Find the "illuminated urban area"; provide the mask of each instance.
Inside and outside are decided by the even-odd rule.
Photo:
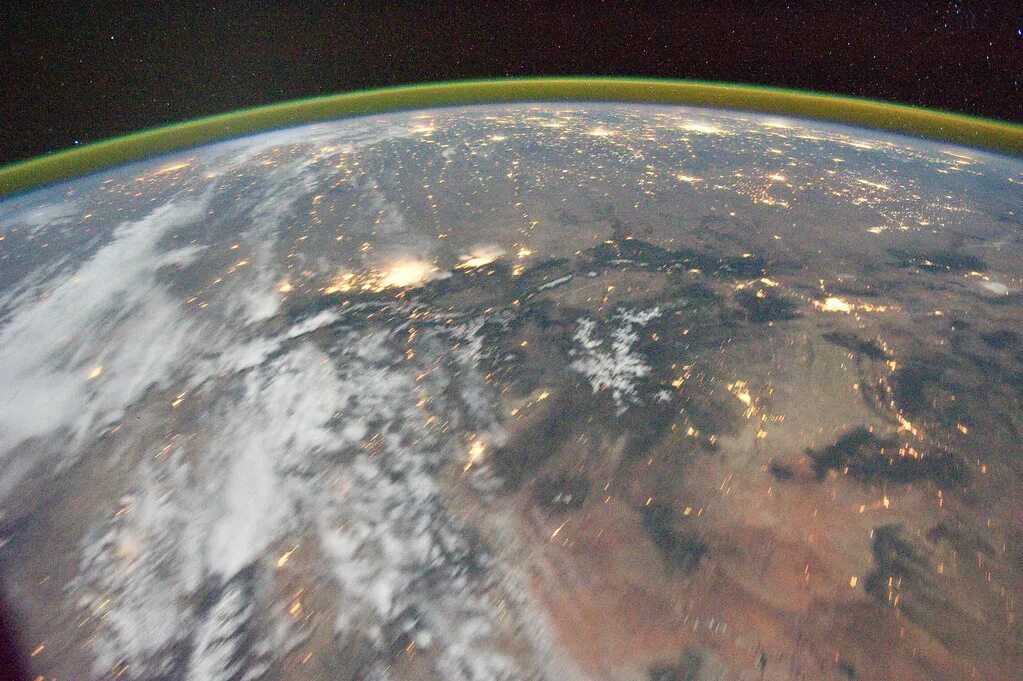
[[[451,108],[380,115],[271,132],[116,169],[0,202],[0,388],[7,398],[0,428],[3,587],[25,620],[25,645],[40,679],[490,679],[1015,680],[1023,677],[1023,630],[1016,612],[1023,589],[1023,306],[1023,163],[1008,157],[865,130],[722,111],[635,105],[563,104]]]

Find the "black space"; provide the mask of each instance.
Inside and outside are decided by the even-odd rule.
[[[3,52],[0,62],[0,163],[11,161],[169,122],[300,97],[395,84],[482,77],[575,74],[688,78],[761,84],[865,96],[1023,122],[1023,2],[769,2],[576,2],[422,3],[381,0],[323,5],[311,2],[189,4],[170,1],[160,3],[16,2],[0,19]]]

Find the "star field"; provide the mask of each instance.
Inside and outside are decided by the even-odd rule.
[[[828,3],[689,3],[569,2],[556,4],[521,1],[481,4],[380,2],[304,3],[300,6],[254,3],[232,9],[176,3],[142,4],[114,11],[104,3],[22,3],[7,11],[1,32],[5,53],[0,81],[5,97],[0,123],[10,134],[0,137],[0,162],[7,162],[157,125],[240,108],[314,95],[415,82],[505,76],[577,74],[707,79],[826,91],[934,107],[1016,121],[1023,120],[1023,6],[1014,2]]]

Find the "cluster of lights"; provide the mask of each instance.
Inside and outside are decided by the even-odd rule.
[[[383,268],[378,268],[363,272],[345,272],[338,275],[329,286],[323,289],[323,293],[331,293],[355,291],[366,291],[377,292],[397,288],[403,289],[420,287],[437,276],[437,267],[431,262],[420,260],[402,260]]]
[[[478,248],[468,255],[463,257],[462,261],[457,267],[457,269],[475,269],[489,264],[495,261],[504,254],[504,251],[495,247]]]
[[[831,296],[822,301],[815,300],[813,304],[818,309],[824,312],[837,312],[849,314],[855,312],[884,312],[895,309],[893,306],[883,305],[877,305],[866,303],[853,303],[839,297]]]

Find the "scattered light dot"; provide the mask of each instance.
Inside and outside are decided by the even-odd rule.
[[[297,546],[286,552],[280,556],[277,562],[277,568],[283,567],[287,563],[291,556],[298,547]]]

